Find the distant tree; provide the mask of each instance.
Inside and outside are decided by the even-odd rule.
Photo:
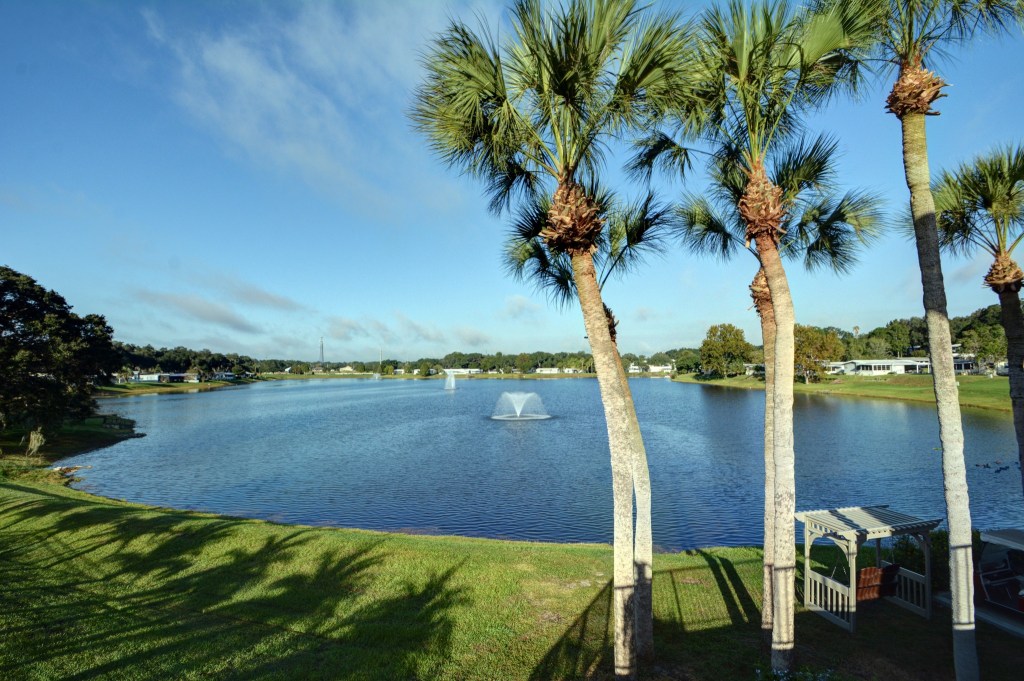
[[[113,346],[111,329],[101,315],[78,316],[58,293],[40,286],[33,278],[7,267],[0,267],[0,431],[12,426],[46,430],[59,425],[65,418],[86,416],[94,411],[94,404],[91,393],[94,382],[106,380],[120,368],[122,356]]]
[[[795,361],[796,371],[803,377],[805,384],[815,380],[819,380],[826,370],[828,362],[836,361],[842,358],[844,351],[843,343],[835,332],[811,326],[795,325]]]
[[[680,349],[676,354],[675,363],[678,371],[688,373],[694,373],[700,369],[700,355],[699,351],[691,349]]]
[[[529,354],[521,353],[515,357],[515,365],[517,372],[521,374],[530,372],[534,366],[534,360]]]
[[[675,366],[673,360],[664,352],[659,352],[652,354],[649,360],[649,365],[658,366],[671,365]]]
[[[427,361],[421,361],[418,366],[419,375],[424,378],[429,377],[430,373],[430,363]]]
[[[902,320],[893,320],[886,325],[885,331],[890,350],[893,355],[899,357],[905,355],[911,343],[910,338],[910,328],[908,324]]]
[[[703,374],[724,377],[736,375],[744,372],[744,363],[749,362],[754,348],[751,344],[746,341],[743,330],[730,324],[721,324],[710,327],[700,349],[700,361]]]
[[[886,358],[891,356],[891,348],[887,339],[881,336],[873,336],[866,339],[865,349],[866,359],[871,359]]]

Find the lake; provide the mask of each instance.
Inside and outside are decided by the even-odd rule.
[[[612,525],[611,477],[607,441],[597,382],[593,379],[555,380],[461,380],[454,390],[444,390],[442,381],[378,380],[323,380],[266,382],[195,394],[146,395],[104,400],[101,408],[135,420],[143,437],[68,459],[61,465],[84,465],[77,488],[104,496],[162,506],[292,523],[422,533],[567,542],[611,542]],[[663,550],[762,543],[763,393],[676,383],[662,379],[633,379],[631,383],[647,449],[652,482],[654,542]],[[945,517],[937,420],[933,407],[896,401],[797,395],[795,405],[797,510],[881,503],[924,518]],[[1011,416],[970,410],[963,414],[973,522],[976,528],[1024,527],[1024,511]],[[502,422],[490,418],[503,392],[537,392],[552,419]],[[1007,472],[976,465],[998,461],[1012,464]]]

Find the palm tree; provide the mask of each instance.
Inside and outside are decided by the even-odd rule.
[[[770,179],[774,185],[781,188],[786,215],[781,224],[780,255],[802,259],[804,267],[810,271],[827,268],[837,273],[847,273],[856,262],[856,249],[876,236],[880,220],[879,199],[867,193],[851,191],[839,197],[834,184],[836,141],[820,136],[809,143],[803,140],[775,149]],[[711,167],[709,197],[687,195],[676,213],[675,231],[687,248],[696,253],[728,260],[739,248],[757,257],[757,251],[746,242],[746,226],[736,206],[746,190],[746,178],[733,161],[736,153],[724,149]],[[770,644],[773,630],[773,555],[775,503],[772,394],[774,387],[773,365],[775,328],[774,311],[763,268],[759,268],[750,287],[752,298],[761,323],[765,357],[765,485],[762,632],[765,643]]]
[[[1024,465],[1024,323],[1019,292],[1024,281],[1024,272],[1012,258],[1013,251],[1024,238],[1024,147],[1002,148],[961,166],[954,172],[944,172],[932,188],[936,206],[936,217],[941,246],[957,252],[968,253],[978,249],[988,252],[993,258],[993,263],[983,282],[999,297],[1002,323],[1007,343],[1010,394],[1018,447],[1018,458]]]
[[[501,48],[486,30],[481,36],[457,20],[434,40],[425,58],[426,78],[415,93],[412,120],[444,161],[485,182],[493,210],[503,211],[517,199],[529,201],[538,194],[552,197],[541,237],[550,251],[566,255],[589,339],[602,397],[611,453],[614,507],[614,556],[615,665],[617,678],[635,675],[636,658],[653,655],[651,588],[653,554],[650,527],[650,490],[646,456],[628,385],[615,345],[614,324],[601,296],[593,255],[603,228],[602,208],[586,188],[594,183],[610,141],[623,132],[639,128],[652,112],[662,110],[687,91],[684,76],[687,37],[674,17],[642,15],[634,0],[570,0],[546,12],[537,0],[516,0],[512,7],[512,38]],[[638,506],[634,538],[633,496]]]
[[[935,207],[930,185],[925,121],[927,116],[936,114],[931,105],[944,94],[945,82],[926,65],[944,46],[966,42],[979,30],[1005,31],[1008,21],[1021,16],[1021,0],[866,0],[860,9],[867,14],[874,13],[879,57],[899,73],[887,99],[887,110],[900,119],[905,179],[909,190],[922,287],[942,451],[942,465],[949,531],[953,643],[956,677],[961,681],[979,678],[974,625],[971,524],[965,465],[963,457],[963,436],[935,217]],[[845,0],[827,0],[846,6]]]
[[[735,171],[744,174],[744,191],[735,204],[745,226],[745,240],[755,244],[773,314],[774,334],[765,340],[766,372],[773,381],[772,391],[766,391],[766,411],[771,411],[770,436],[766,428],[766,446],[771,446],[774,464],[773,601],[772,668],[791,670],[793,651],[795,548],[793,527],[795,508],[793,428],[794,312],[788,281],[778,252],[787,211],[784,190],[769,179],[765,161],[774,147],[799,133],[800,115],[856,80],[859,64],[854,51],[870,40],[870,27],[866,16],[847,10],[841,5],[809,13],[785,0],[759,1],[746,8],[739,0],[732,0],[723,8],[711,8],[702,15],[695,60],[700,77],[700,90],[676,111],[679,132],[689,138],[710,138],[716,147],[735,150]],[[631,168],[652,168],[658,165],[684,169],[690,165],[690,153],[671,137],[657,132],[644,140]]]

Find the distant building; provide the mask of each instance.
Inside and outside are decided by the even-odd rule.
[[[648,371],[652,373],[671,373],[674,369],[673,365],[652,365],[648,367]]]
[[[926,358],[888,358],[884,359],[859,359],[840,362],[829,362],[826,373],[866,376],[876,376],[892,374],[925,374],[930,373],[930,361]]]

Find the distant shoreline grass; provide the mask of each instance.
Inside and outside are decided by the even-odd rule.
[[[0,559],[5,581],[0,597],[0,677],[39,678],[98,677],[145,679],[182,678],[340,679],[611,679],[610,620],[612,553],[609,545],[574,545],[412,535],[284,525],[148,507],[95,497],[49,483],[0,480]],[[657,661],[644,667],[641,679],[745,680],[753,678],[760,662],[761,549],[740,547],[703,549],[655,556],[654,600]],[[817,671],[832,670],[831,679],[953,679],[949,613],[938,609],[930,622],[890,604],[878,603],[859,609],[857,635],[853,637],[814,614],[797,608],[797,649],[800,666]],[[984,678],[1014,678],[1020,641],[980,624],[977,643]]]
[[[800,382],[794,383],[794,393],[851,397],[892,399],[935,404],[931,375],[894,375],[871,377],[847,376],[831,377],[819,383],[805,384]],[[960,403],[962,407],[990,410],[1011,413],[1007,377],[961,376],[958,379]],[[749,376],[738,376],[725,379],[702,379],[693,374],[682,374],[675,376],[674,381],[723,388],[764,390],[764,378]]]

